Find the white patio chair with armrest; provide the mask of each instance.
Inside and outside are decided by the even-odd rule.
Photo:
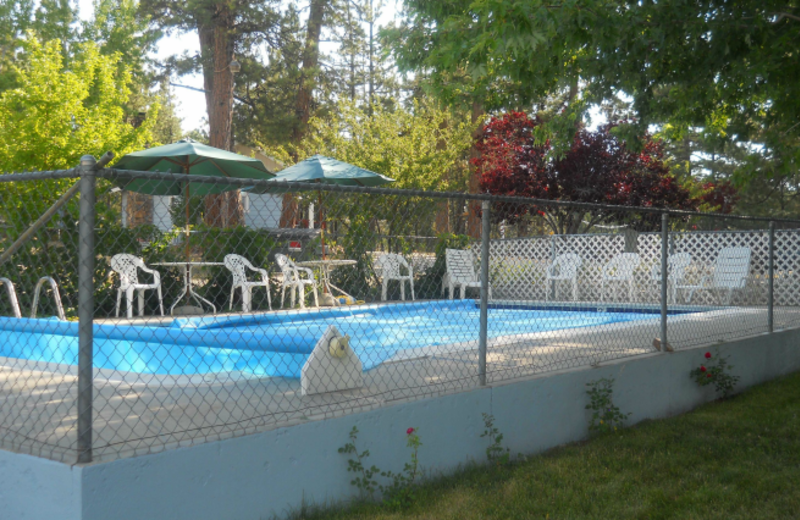
[[[715,261],[713,275],[706,275],[698,285],[677,285],[676,289],[690,290],[685,303],[690,303],[694,292],[698,290],[715,290],[728,292],[724,302],[725,306],[731,303],[734,290],[740,290],[745,288],[750,269],[751,251],[750,247],[727,247],[721,249]]]
[[[387,253],[378,257],[376,263],[381,270],[382,286],[382,290],[381,297],[382,301],[387,301],[387,296],[388,282],[391,280],[398,280],[400,284],[401,300],[405,301],[405,281],[409,283],[411,291],[411,299],[415,301],[414,288],[414,276],[412,266],[400,255]],[[408,274],[404,276],[401,271],[401,267],[405,268]]]
[[[229,309],[232,309],[235,291],[240,287],[242,294],[242,312],[250,312],[252,309],[252,289],[255,287],[265,287],[267,293],[269,310],[272,311],[271,302],[271,296],[269,284],[268,272],[264,269],[254,267],[245,257],[234,254],[229,254],[224,257],[223,262],[226,268],[231,271],[233,278]],[[247,270],[255,272],[260,275],[260,280],[254,281],[249,281],[247,277]]]
[[[281,299],[281,308],[283,308],[286,288],[290,287],[290,302],[293,309],[295,302],[295,291],[297,291],[299,298],[300,307],[305,309],[305,287],[310,286],[313,292],[315,307],[319,307],[318,293],[315,278],[312,270],[304,267],[299,267],[290,259],[285,255],[276,253],[275,258],[276,263],[281,271],[283,276]],[[300,273],[306,273],[306,278],[301,277]]]
[[[628,297],[629,301],[633,301],[634,285],[634,272],[640,262],[640,254],[628,252],[618,254],[603,267],[601,278],[601,301],[605,301],[605,288],[607,283],[628,283],[629,291]]]
[[[453,299],[455,286],[460,288],[460,299],[465,298],[467,288],[481,288],[481,280],[475,270],[473,253],[469,250],[446,249],[446,270],[447,284],[450,290],[450,299]],[[491,300],[491,286],[487,282],[488,296]]]
[[[677,296],[677,286],[683,284],[685,280],[686,270],[691,263],[691,254],[687,252],[668,255],[667,264],[667,279],[670,298],[670,301],[674,303]],[[652,266],[650,275],[651,279],[656,285],[660,285],[662,280],[661,271],[661,265],[660,260]]]
[[[578,285],[577,281],[578,271],[582,264],[582,259],[578,254],[572,253],[557,255],[551,264],[547,266],[545,279],[546,281],[545,293],[546,301],[549,301],[550,286],[550,282],[567,281],[572,281],[572,294],[573,300],[578,300]],[[557,292],[554,285],[554,299]]]
[[[158,295],[159,307],[162,317],[164,313],[160,273],[147,267],[142,259],[130,254],[115,254],[110,260],[111,268],[120,276],[120,286],[117,292],[115,315],[119,316],[121,297],[124,292],[126,296],[127,318],[133,318],[133,296],[135,290],[138,294],[138,305],[139,317],[144,315],[144,291],[155,289]],[[147,284],[138,282],[138,270],[152,275],[154,279],[153,283]]]

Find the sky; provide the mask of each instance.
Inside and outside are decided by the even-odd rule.
[[[177,104],[177,114],[181,121],[182,131],[187,132],[196,129],[207,129],[207,113],[205,109],[205,98],[204,93],[178,87],[170,87]],[[170,56],[186,52],[193,53],[199,53],[199,41],[196,33],[191,32],[180,34],[174,34],[163,39],[159,42],[157,51],[155,55],[155,59],[165,59]],[[377,21],[378,26],[387,24],[394,18],[399,7],[399,0],[384,0],[382,15]],[[193,74],[174,78],[170,81],[178,84],[201,89],[203,88],[203,80],[201,74]],[[82,19],[90,19],[93,13],[92,0],[78,0],[79,14]],[[321,48],[323,52],[331,52],[332,48],[326,49],[323,44]],[[300,5],[306,3],[301,0]],[[374,3],[378,4],[379,0]]]

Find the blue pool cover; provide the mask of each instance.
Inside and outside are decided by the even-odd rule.
[[[94,362],[96,368],[151,374],[183,375],[238,371],[259,376],[298,377],[308,355],[329,325],[334,325],[340,332],[351,336],[351,345],[367,371],[390,358],[399,350],[451,344],[477,340],[479,310],[473,300],[455,300],[328,309],[286,313],[177,319],[165,326],[94,325]],[[0,317],[0,356],[71,365],[77,365],[78,323],[49,319],[21,319]],[[657,318],[651,312],[596,312],[584,310],[541,310],[518,307],[489,308],[489,338]]]

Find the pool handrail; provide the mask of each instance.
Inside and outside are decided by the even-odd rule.
[[[58,319],[62,321],[66,321],[66,319],[60,295],[56,281],[51,276],[43,276],[38,281],[35,288],[31,312],[31,318],[36,318],[39,297],[42,285],[47,281],[50,285],[56,306]]]
[[[14,315],[17,318],[21,318],[21,312],[19,304],[14,285],[9,279],[4,277],[0,277],[0,284],[4,284],[6,288]]]

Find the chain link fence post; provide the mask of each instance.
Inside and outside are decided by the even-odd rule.
[[[668,250],[669,246],[668,233],[668,213],[662,213],[661,246],[661,324],[660,337],[662,352],[668,352],[667,333],[667,314],[668,308],[667,304],[668,286]]]
[[[768,330],[771,334],[774,330],[774,249],[774,245],[775,225],[774,221],[770,221],[769,225],[768,248],[768,307],[767,311],[768,323]]]
[[[490,205],[489,201],[482,201],[482,222],[481,245],[481,273],[479,330],[479,381],[481,386],[486,386],[486,365],[487,351],[488,317],[488,298],[489,276],[489,247],[490,225]]]
[[[94,261],[95,193],[97,161],[93,156],[87,155],[80,159],[80,204],[78,260],[78,271],[79,279],[78,302],[79,334],[77,420],[77,463],[88,463],[92,461],[93,409],[93,333],[94,287],[93,283]]]

